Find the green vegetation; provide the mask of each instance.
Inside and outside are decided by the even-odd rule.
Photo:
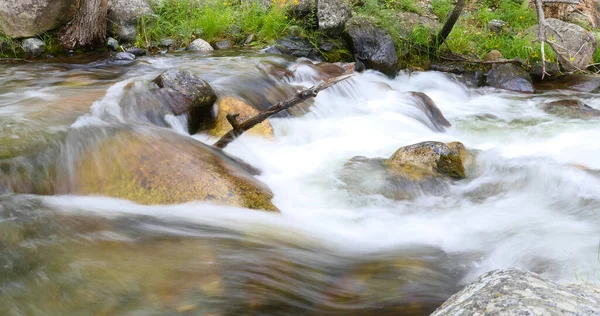
[[[257,2],[232,3],[227,0],[222,1],[214,0],[201,1],[193,0],[164,0],[153,7],[157,17],[143,18],[140,24],[137,45],[148,47],[154,42],[164,38],[170,38],[183,47],[198,37],[210,42],[221,39],[230,39],[234,41],[242,41],[248,34],[255,34],[258,44],[263,44],[271,42],[281,36],[286,34],[291,26],[299,26],[298,22],[287,17],[285,4],[275,3],[267,9]]]
[[[14,40],[0,32],[0,58],[14,58],[22,55],[22,51],[20,43],[16,40]]]

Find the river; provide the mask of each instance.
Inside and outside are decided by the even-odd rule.
[[[580,99],[600,110],[599,94],[569,90],[549,90],[530,95],[467,86],[459,77],[436,72],[401,73],[393,80],[369,70],[320,93],[305,116],[271,118],[276,137],[271,140],[245,134],[226,148],[226,152],[262,170],[258,178],[273,191],[278,214],[196,202],[164,206],[147,206],[104,196],[45,195],[47,178],[62,178],[72,154],[67,134],[94,138],[94,134],[72,132],[88,126],[145,125],[135,106],[124,109],[122,101],[129,83],[147,82],[168,68],[186,68],[209,82],[219,94],[253,94],[251,81],[261,75],[256,65],[265,61],[283,64],[297,73],[279,84],[310,87],[317,81],[312,67],[282,57],[240,53],[207,55],[181,54],[145,57],[133,62],[60,60],[40,62],[0,62],[0,176],[27,179],[0,189],[0,276],[0,315],[176,315],[180,314],[221,315],[253,314],[258,315],[427,315],[460,288],[483,273],[497,268],[518,267],[538,272],[558,282],[600,282],[600,172],[600,126],[598,119],[576,119],[547,114],[541,109],[544,102],[567,97]],[[398,201],[378,195],[359,195],[349,192],[339,178],[340,169],[353,156],[388,157],[401,147],[423,141],[459,141],[478,155],[465,180],[454,182],[445,194]],[[453,127],[441,133],[425,123],[428,118],[412,106],[405,94],[409,91],[421,91],[431,97]],[[188,135],[184,117],[169,116],[158,132],[172,130],[210,145],[218,139],[204,134]],[[63,165],[55,175],[51,170],[56,164]]]

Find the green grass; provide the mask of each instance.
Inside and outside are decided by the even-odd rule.
[[[0,32],[0,58],[14,58],[22,56],[23,52],[19,41],[11,39],[11,38],[5,35]]]
[[[230,39],[236,41],[242,40],[247,35],[254,34],[259,43],[268,43],[281,36],[286,35],[289,28],[297,23],[287,17],[286,12],[287,6],[276,3],[267,9],[263,8],[258,2],[232,3],[227,0],[222,1],[214,0],[201,1],[195,0],[166,0],[153,7],[157,17],[147,17],[142,19],[139,28],[137,45],[146,47],[163,38],[173,38],[179,46],[185,46],[195,39],[200,38],[210,42],[219,39]]]

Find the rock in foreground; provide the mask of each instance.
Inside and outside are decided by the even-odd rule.
[[[483,275],[459,292],[454,295],[435,311],[432,316],[452,315],[457,316],[493,315],[504,316],[539,315],[598,315],[600,311],[600,288],[590,284],[570,285],[561,285],[548,280],[537,274],[519,269],[504,269],[491,271]]]
[[[122,129],[115,131],[103,131],[93,130],[85,131],[73,130],[68,137],[67,147],[79,152],[77,161],[74,165],[64,167],[73,171],[69,182],[61,186],[61,193],[70,193],[86,195],[100,195],[126,199],[142,204],[175,204],[193,201],[209,201],[219,204],[262,210],[277,211],[271,200],[273,196],[268,187],[253,177],[251,172],[257,171],[240,161],[218,150],[187,137],[160,129],[147,127],[135,129]],[[99,138],[98,135],[107,135]]]

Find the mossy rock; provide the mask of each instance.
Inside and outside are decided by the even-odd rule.
[[[458,142],[446,143],[429,141],[407,146],[401,148],[392,155],[386,162],[388,165],[401,169],[409,165],[456,179],[465,179],[465,171],[463,161],[468,159],[468,152],[462,143]]]
[[[271,202],[272,194],[268,187],[253,177],[248,168],[237,160],[212,147],[203,144],[191,138],[161,129],[146,127],[136,130],[123,128],[112,132],[92,132],[91,135],[102,134],[109,135],[92,143],[76,131],[72,131],[70,148],[83,148],[74,166],[63,166],[74,171],[70,181],[61,185],[61,193],[71,193],[87,195],[102,195],[131,200],[141,204],[175,204],[198,200],[211,201],[220,204],[261,210],[278,211]]]
[[[455,142],[446,144],[438,142],[424,142],[400,148],[390,159],[376,158],[354,157],[345,164],[339,175],[347,190],[355,194],[379,194],[391,199],[400,200],[415,198],[424,194],[441,195],[447,192],[451,180],[465,179],[465,164],[470,163],[471,158],[465,147],[460,142]]]
[[[258,114],[258,110],[241,100],[234,97],[228,96],[219,99],[217,102],[218,110],[217,116],[214,127],[207,132],[213,136],[221,136],[227,133],[232,128],[226,117],[229,114],[239,114],[238,119],[238,123]],[[250,134],[264,137],[270,140],[274,135],[274,130],[269,120],[265,120],[246,132]]]

